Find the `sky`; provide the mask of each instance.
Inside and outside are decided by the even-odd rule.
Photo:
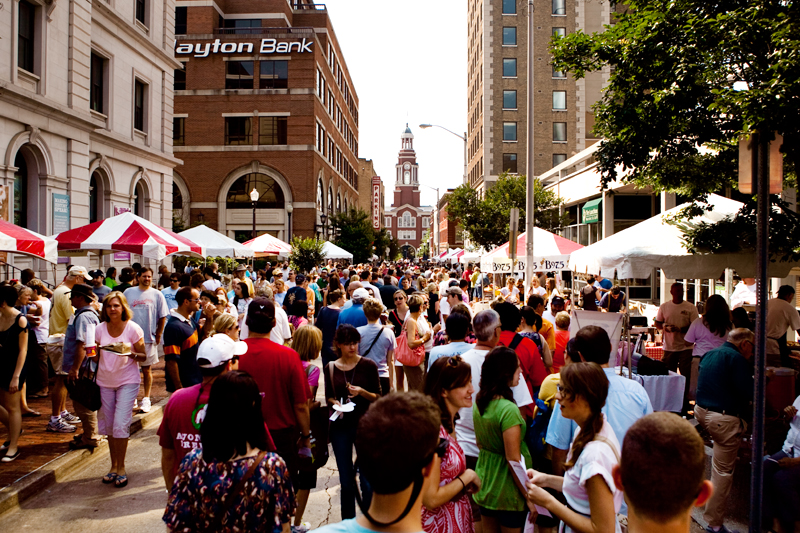
[[[401,136],[407,122],[413,133],[418,165],[422,205],[435,205],[437,192],[423,185],[439,187],[441,195],[448,188],[455,188],[463,182],[464,141],[440,128],[419,129],[419,124],[425,123],[439,125],[463,136],[467,123],[467,0],[323,0],[326,6],[359,100],[359,157],[372,160],[377,174],[382,177],[385,187],[385,206],[389,207],[393,199],[395,172]]]

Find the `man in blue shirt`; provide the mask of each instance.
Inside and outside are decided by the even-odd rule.
[[[442,357],[448,357],[462,354],[469,350],[475,348],[475,344],[464,342],[471,322],[469,318],[459,313],[455,313],[448,316],[446,320],[447,332],[447,336],[450,341],[448,344],[434,347],[431,351],[428,363],[429,370],[434,361]]]
[[[357,328],[369,324],[363,309],[363,304],[370,296],[366,289],[362,288],[357,288],[352,295],[352,305],[342,310],[339,315],[337,323],[337,328],[344,324],[349,324]]]
[[[698,378],[695,412],[696,419],[713,437],[713,448],[711,480],[714,487],[714,492],[706,505],[703,515],[708,524],[707,531],[711,532],[728,531],[723,524],[727,502],[742,436],[747,426],[742,418],[748,417],[754,388],[753,370],[749,362],[754,353],[754,333],[748,329],[738,328],[730,331],[726,342],[720,347],[706,353],[701,360]]]

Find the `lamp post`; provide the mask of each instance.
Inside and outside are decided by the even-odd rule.
[[[327,224],[327,215],[323,212],[320,216],[320,224],[315,226],[315,230],[317,233],[322,235],[323,240],[326,240]]]
[[[252,238],[255,239],[256,237],[256,208],[258,200],[260,195],[255,186],[250,193],[250,197],[252,204],[253,213],[252,234]]]
[[[286,206],[287,215],[288,221],[288,240],[291,244],[292,234],[292,218],[293,206],[290,202]]]
[[[421,124],[418,126],[422,129],[426,129],[432,127],[436,127],[444,130],[454,135],[462,140],[464,144],[463,153],[463,183],[466,184],[467,182],[467,134],[465,131],[463,135],[454,132],[442,126],[437,125],[433,124]]]

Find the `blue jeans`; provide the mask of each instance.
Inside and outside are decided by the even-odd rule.
[[[342,519],[356,518],[355,502],[355,495],[357,488],[355,475],[358,468],[357,462],[353,462],[353,452],[356,435],[357,425],[341,420],[330,423],[329,437],[336,460],[340,479],[340,492],[341,514]],[[362,502],[368,510],[371,500],[372,492],[369,484],[364,477],[360,475],[360,482],[362,493]],[[354,416],[350,414],[345,416]]]

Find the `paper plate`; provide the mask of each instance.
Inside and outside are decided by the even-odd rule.
[[[342,405],[336,404],[332,406],[333,409],[337,411],[345,413],[354,411],[355,407],[355,404],[351,402],[352,403],[347,403]]]

